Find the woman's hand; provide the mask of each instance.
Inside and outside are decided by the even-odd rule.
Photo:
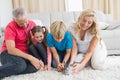
[[[73,72],[71,73],[77,73],[84,68],[85,65],[84,65],[80,63],[74,63],[73,66]]]

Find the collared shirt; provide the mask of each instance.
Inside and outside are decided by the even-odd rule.
[[[27,34],[30,29],[31,29],[36,25],[33,21],[29,20],[28,21],[28,26],[24,28],[19,26],[14,20],[10,22],[6,27],[4,35],[4,41],[2,47],[2,52],[6,50],[7,50],[6,44],[5,41],[8,40],[13,40],[15,43],[15,48],[17,48],[22,51],[25,52],[27,51],[27,43],[26,45],[28,38]]]

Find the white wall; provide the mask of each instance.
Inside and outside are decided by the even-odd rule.
[[[7,24],[12,18],[12,0],[0,0],[0,27],[5,27]]]

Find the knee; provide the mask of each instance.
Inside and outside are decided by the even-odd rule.
[[[43,43],[39,43],[35,46],[39,49],[45,49],[45,45],[44,47]]]
[[[30,45],[29,48],[30,50],[34,49],[34,45]]]
[[[92,68],[101,70],[105,69],[104,65],[105,61],[103,60],[95,59],[91,59],[91,64]]]

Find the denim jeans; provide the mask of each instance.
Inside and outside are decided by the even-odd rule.
[[[66,54],[66,51],[57,51],[59,57],[59,61],[62,62]],[[53,68],[57,68],[57,65],[53,57],[52,62],[52,66]]]
[[[38,43],[35,47],[32,43],[29,47],[30,54],[39,59],[43,59],[42,60],[46,66],[47,64],[47,50],[43,43]]]
[[[7,53],[9,52],[5,51],[4,52],[3,51],[1,55],[0,53],[0,57],[2,66],[0,66],[0,79],[1,79],[5,77],[7,77],[13,75],[21,74],[30,73],[36,72],[37,70],[30,62],[20,57],[14,56]]]

